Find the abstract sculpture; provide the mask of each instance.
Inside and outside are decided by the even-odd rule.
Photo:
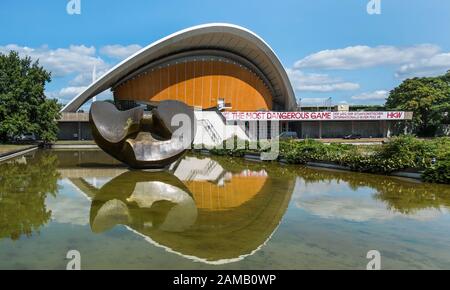
[[[120,112],[113,103],[107,102],[93,102],[89,115],[94,139],[100,148],[118,160],[136,169],[163,169],[181,157],[190,146],[195,135],[195,127],[196,123],[193,109],[180,101],[169,100],[160,102],[151,112],[145,112],[143,106]]]

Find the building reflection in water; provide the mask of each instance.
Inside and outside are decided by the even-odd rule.
[[[286,211],[292,195],[293,205],[321,219],[349,220],[353,222],[382,221],[398,219],[430,220],[447,213],[450,206],[450,186],[419,183],[375,175],[319,170],[295,166],[282,167],[268,163],[246,163],[240,159],[226,158],[185,157],[168,172],[153,173],[142,171],[131,171],[108,156],[97,151],[38,151],[31,155],[0,164],[0,240],[21,240],[25,237],[33,237],[52,222],[65,224],[75,219],[86,225],[88,215],[91,229],[96,233],[103,233],[120,225],[143,237],[146,241],[187,258],[215,264],[237,261],[257,251],[272,236]],[[73,192],[73,187],[89,199],[89,204],[77,205],[64,199]]]
[[[295,185],[295,177],[285,179],[282,183],[271,178],[265,169],[250,170],[247,166],[237,166],[233,164],[232,169],[227,170],[218,161],[207,158],[185,157],[170,172],[122,171],[124,172],[108,181],[91,178],[71,178],[72,183],[92,199],[90,215],[90,224],[93,232],[99,233],[107,231],[117,225],[124,225],[132,231],[144,237],[148,242],[193,260],[214,264],[222,264],[240,260],[258,250],[273,234],[285,213]],[[97,169],[93,169],[88,175],[95,176]],[[117,174],[121,169],[110,169]],[[279,190],[274,191],[275,185]]]

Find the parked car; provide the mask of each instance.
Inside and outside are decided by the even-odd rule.
[[[297,132],[289,131],[285,131],[287,132],[283,132],[279,135],[279,139],[298,139],[298,135]]]
[[[357,139],[361,139],[362,137],[362,135],[360,134],[351,134],[343,137],[345,138],[343,139],[350,139],[352,140]]]
[[[35,134],[33,133],[24,133],[20,135],[15,137],[15,141],[20,143],[24,143],[33,142],[37,141],[37,138]]]

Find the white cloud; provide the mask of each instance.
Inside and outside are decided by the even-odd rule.
[[[82,86],[74,87],[69,86],[56,91],[45,92],[47,97],[57,99],[60,103],[65,104],[67,103],[78,95],[82,92],[87,88],[86,86]],[[97,100],[109,100],[113,99],[113,96],[111,90],[107,90],[103,92],[96,96]],[[82,109],[87,110],[88,110],[88,108],[87,104],[82,107]]]
[[[85,86],[91,83],[92,81],[92,72],[87,72],[76,75],[76,77],[69,81],[69,85],[74,86]]]
[[[17,51],[21,57],[29,56],[34,60],[39,60],[40,64],[46,69],[52,72],[52,77],[62,77],[70,75],[74,73],[80,73],[91,72],[95,65],[99,70],[105,70],[110,66],[99,57],[96,56],[96,50],[94,46],[89,47],[82,45],[72,45],[67,48],[63,48],[51,49],[47,46],[43,46],[38,48],[32,48],[24,46],[19,46],[15,44],[10,44],[5,46],[0,46],[0,52],[5,54],[12,50]]]
[[[72,99],[82,92],[88,87],[85,86],[70,86],[61,89],[57,91],[46,92],[47,97],[51,98],[55,98],[59,100],[60,102],[65,103],[68,101]]]
[[[66,87],[62,89],[58,92],[59,96],[68,96],[75,95],[79,94],[87,88],[88,87],[80,86],[78,87]]]
[[[305,73],[299,70],[293,69],[287,69],[287,72],[293,86],[296,91],[323,92],[343,91],[347,91],[356,90],[360,88],[359,84],[350,82],[346,82],[341,80],[337,78],[333,78],[326,74],[309,73]]]
[[[143,48],[141,46],[136,44],[132,44],[132,45],[125,46],[119,45],[110,45],[104,46],[100,49],[100,53],[109,57],[116,59],[124,59],[130,56],[141,49]]]
[[[305,91],[316,92],[324,92],[343,91],[347,91],[356,90],[360,88],[359,84],[348,82],[342,82],[340,83],[323,84],[313,85],[306,85],[301,87],[301,90]]]
[[[363,94],[352,96],[351,98],[352,100],[361,101],[379,100],[383,100],[384,101],[388,96],[389,92],[385,90],[376,90],[378,91],[371,92],[361,93]]]
[[[428,44],[423,44],[402,48],[391,46],[378,46],[374,47],[364,46],[352,46],[340,49],[330,50],[324,50],[310,55],[296,62],[293,68],[300,69],[310,68],[321,69],[344,69],[344,70],[365,68],[383,65],[399,65],[417,62],[424,59],[428,59],[436,55],[440,52],[439,46]]]
[[[95,47],[82,45],[72,45],[67,48],[63,48],[51,49],[47,46],[42,46],[38,48],[32,48],[24,46],[20,46],[15,44],[9,44],[4,46],[0,46],[0,53],[8,54],[12,50],[17,51],[21,57],[29,56],[34,60],[39,60],[40,65],[52,73],[53,79],[67,77],[69,80],[66,86],[58,90],[46,91],[46,95],[51,98],[55,98],[64,104],[86,89],[88,85],[92,83],[92,75],[94,67],[96,68],[96,78],[107,72],[114,64],[107,62],[97,55],[97,51]],[[111,92],[108,91],[99,95],[99,99],[111,99]],[[129,46],[132,48],[135,46]]]
[[[302,104],[315,104],[322,103],[326,100],[328,99],[326,98],[302,98],[301,101]]]
[[[89,71],[87,71],[79,74],[74,77],[69,83],[69,85],[74,86],[86,86],[92,83],[93,79],[93,70]],[[96,68],[96,70],[95,79],[97,79],[109,71],[109,66],[102,69],[100,70]]]
[[[432,76],[442,74],[446,72],[446,71],[450,69],[450,53],[440,53],[428,58],[421,59],[416,62],[414,62],[402,65],[396,72],[396,77],[404,78],[414,76]]]

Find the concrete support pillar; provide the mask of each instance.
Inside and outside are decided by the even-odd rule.
[[[386,129],[385,130],[386,133],[385,134],[386,137],[389,138],[392,136],[392,132],[391,123],[387,121],[384,121]]]
[[[268,121],[259,121],[259,139],[260,139],[264,140],[268,138]]]
[[[78,140],[81,140],[81,122],[78,122]]]
[[[319,121],[319,139],[322,139],[322,121]]]

